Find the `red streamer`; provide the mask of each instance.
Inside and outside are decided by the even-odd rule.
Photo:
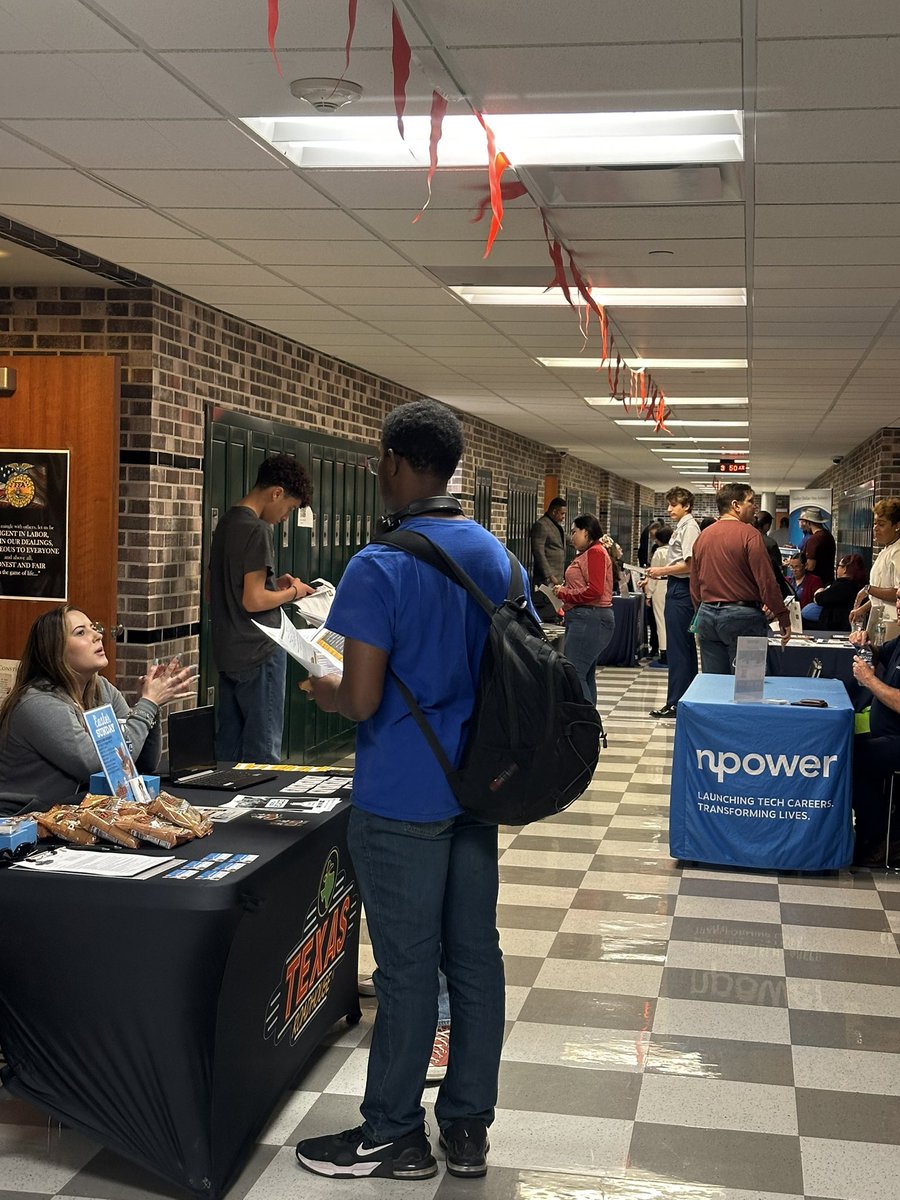
[[[604,337],[604,359],[606,358],[605,311],[594,299],[591,293],[589,284],[584,278],[578,268],[571,252],[567,250],[570,270],[577,289],[587,305],[596,315],[600,323],[601,331]]]
[[[410,73],[411,51],[396,10],[392,6],[392,57],[394,102],[400,136],[405,139],[403,118],[406,102],[406,86]]]
[[[544,210],[540,208],[542,222],[544,234],[551,260],[554,266],[554,277],[547,286],[547,290],[555,286],[560,288],[568,304],[574,309],[574,305],[571,296],[562,256],[562,249],[557,239],[551,237]]]
[[[279,0],[268,0],[268,45],[276,66],[279,76],[283,76],[282,70],[275,47],[275,39],[279,22]]]
[[[357,4],[358,0],[349,0],[348,9],[348,34],[345,47],[345,74],[349,70],[352,40],[354,36],[357,17]]]
[[[501,184],[501,196],[504,202],[515,199],[527,194],[527,187],[522,183],[515,180]],[[478,223],[483,219],[485,211],[491,202],[491,196],[489,191],[479,202],[475,216],[471,218],[471,223]]]
[[[413,219],[413,224],[418,222],[430,203],[432,195],[432,181],[438,165],[437,149],[441,138],[443,121],[448,105],[448,100],[436,90],[433,93],[431,111],[431,131],[429,148],[430,156],[430,164],[426,179],[427,191],[427,199],[421,210]]]
[[[506,154],[496,151],[495,135],[479,110],[475,109],[475,114],[486,135],[488,154],[488,168],[492,214],[492,221],[483,258],[488,257],[497,234],[502,227],[503,203],[501,176],[510,164]]]
[[[656,423],[654,432],[660,432],[671,433],[665,424],[666,417],[670,415],[665,403],[665,396],[661,389],[659,395],[659,406],[657,412]]]

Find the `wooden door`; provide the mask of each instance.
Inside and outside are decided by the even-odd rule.
[[[12,367],[17,373],[17,389],[13,396],[0,398],[0,449],[11,451],[68,450],[68,510],[66,599],[84,610],[92,619],[110,627],[118,623],[119,493],[119,362],[110,356],[0,356],[0,367]],[[0,658],[18,659],[34,619],[60,602],[0,597]],[[111,667],[104,673],[115,680],[115,642],[108,638],[106,647]]]

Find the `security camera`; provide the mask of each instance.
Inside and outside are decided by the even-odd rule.
[[[840,464],[843,460],[844,456],[842,455],[837,455],[832,458],[832,463],[836,465]]]

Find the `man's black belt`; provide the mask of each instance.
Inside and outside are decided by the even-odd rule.
[[[753,608],[760,609],[762,606],[759,601],[752,601],[735,600],[731,601],[715,601],[717,602],[702,601],[706,606],[719,608],[732,606]]]

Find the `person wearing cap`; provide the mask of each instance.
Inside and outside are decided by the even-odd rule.
[[[836,543],[831,533],[824,525],[824,515],[819,508],[806,508],[801,511],[799,519],[802,527],[805,522],[811,530],[801,547],[806,559],[806,570],[808,574],[818,576],[826,586],[834,581],[835,575]]]

